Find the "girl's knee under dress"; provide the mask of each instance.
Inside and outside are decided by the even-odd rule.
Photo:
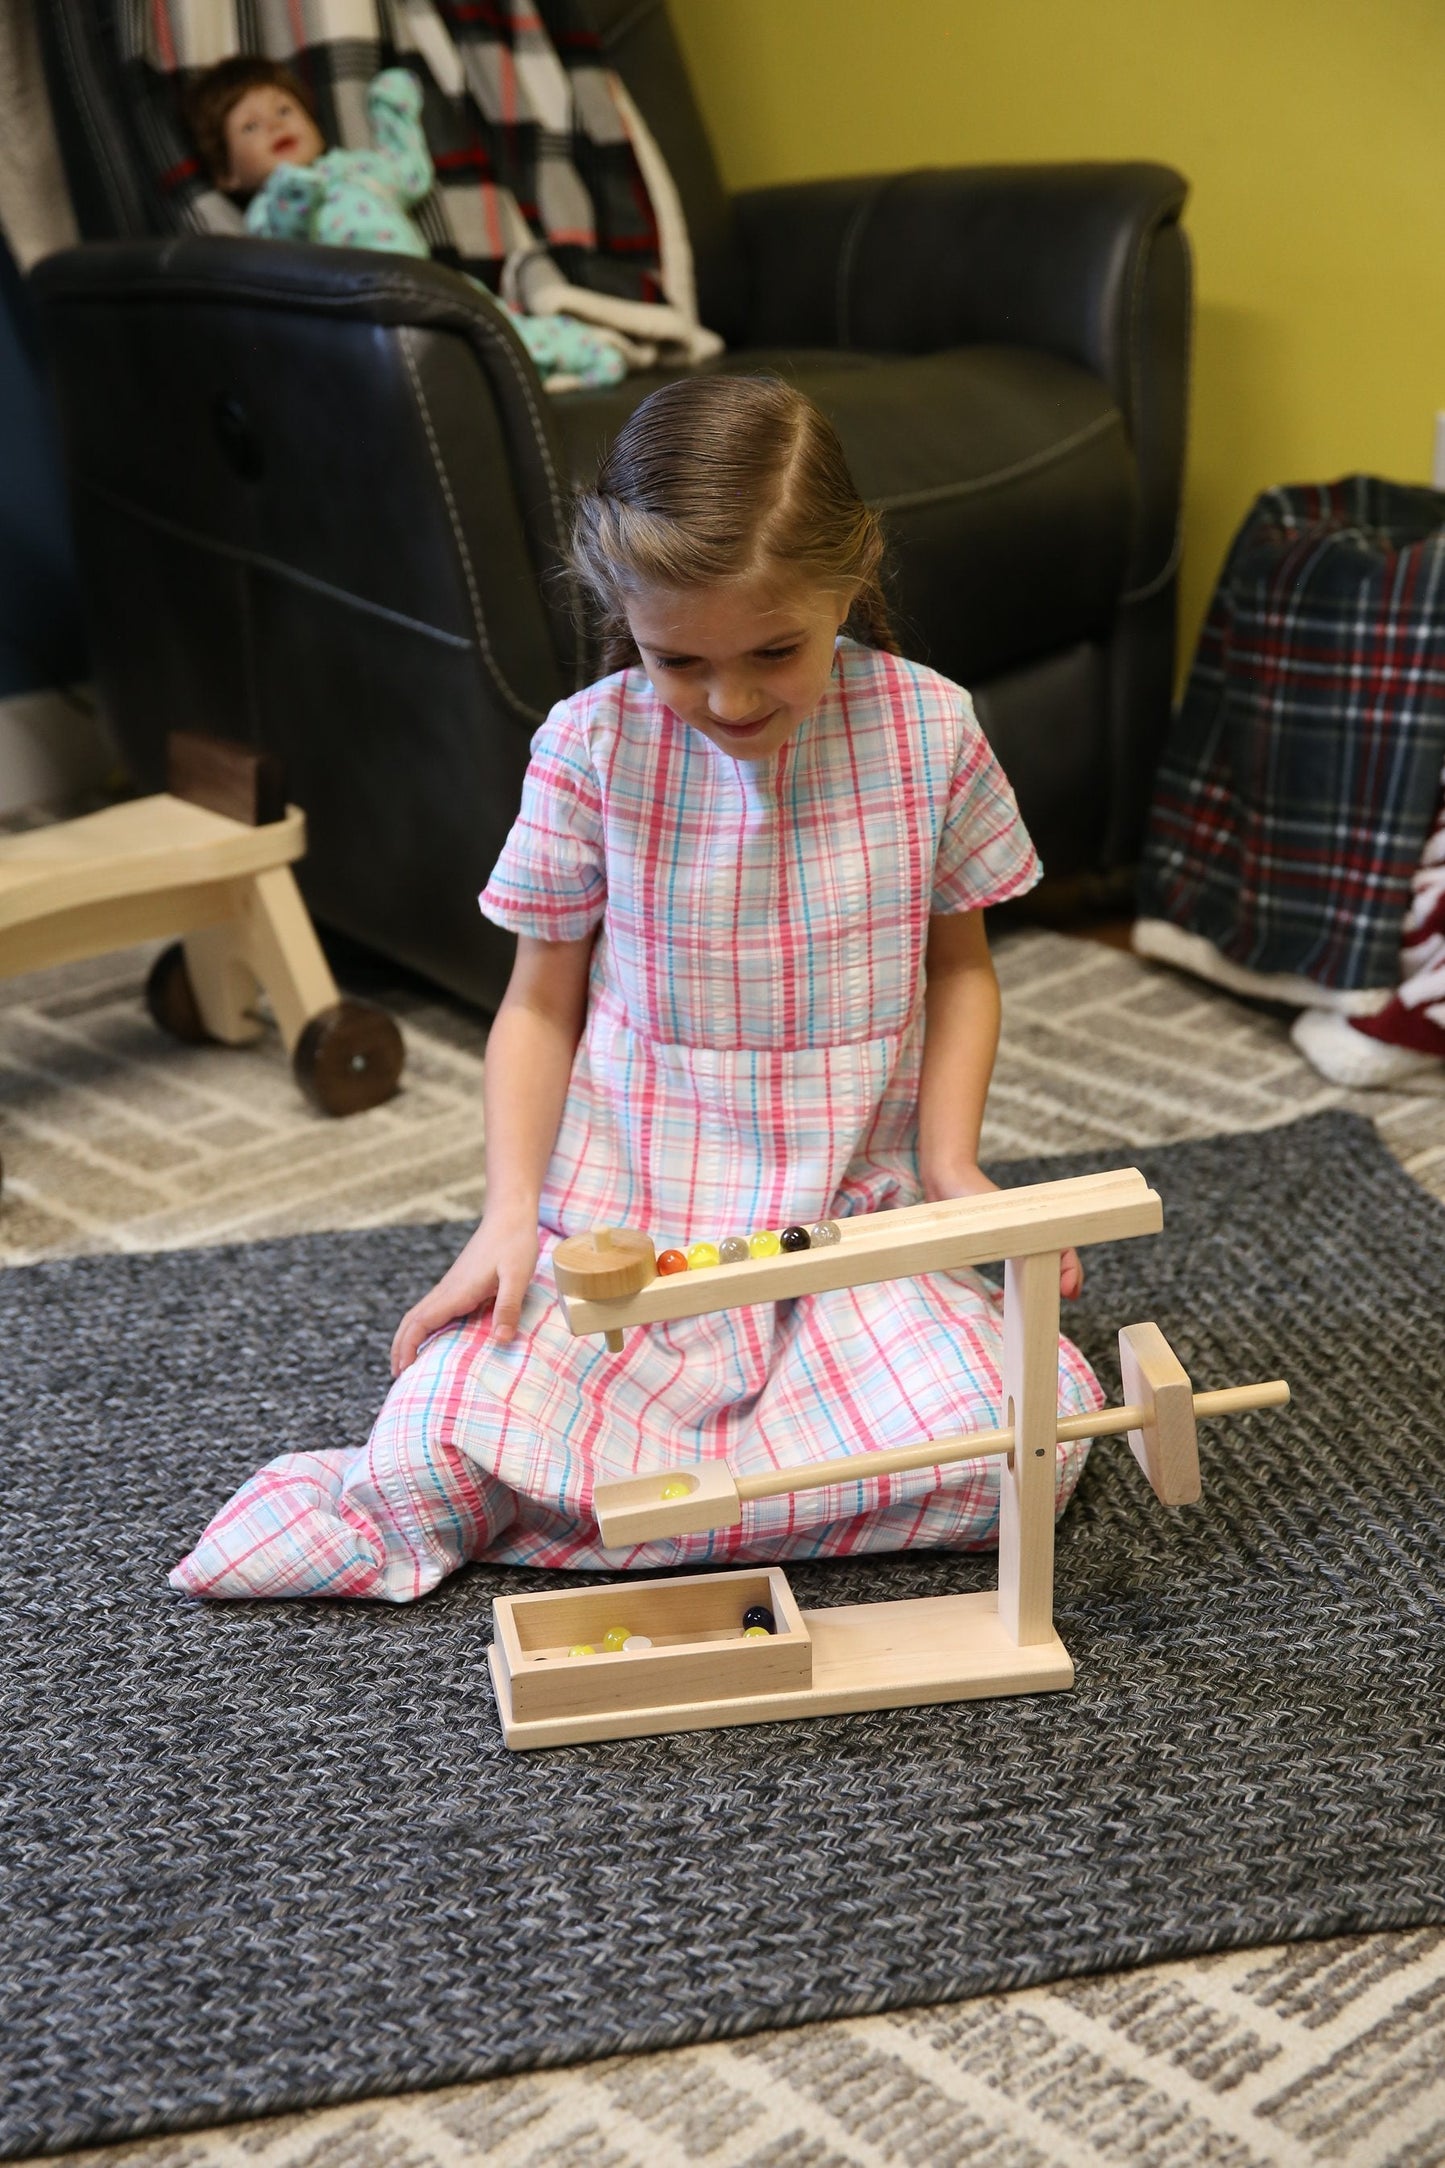
[[[740,1527],[604,1553],[590,1511],[595,1482],[716,1456],[740,1474],[994,1425],[1000,1408],[1001,1298],[972,1272],[938,1274],[734,1310],[628,1333],[620,1354],[569,1334],[552,1286],[549,1258],[557,1239],[601,1224],[641,1226],[663,1246],[918,1202],[917,1105],[923,1034],[923,956],[930,912],[980,908],[1031,886],[1038,863],[964,692],[927,670],[841,640],[829,696],[782,751],[766,763],[736,762],[661,707],[640,671],[623,672],[560,706],[537,736],[520,817],[482,901],[490,917],[520,933],[571,941],[597,928],[586,1024],[541,1202],[542,1251],[514,1342],[495,1346],[485,1316],[438,1333],[395,1385],[364,1448],[284,1455],[242,1488],[171,1577],[178,1589],[215,1596],[344,1595],[410,1601],[469,1558],[538,1566],[646,1569],[921,1547],[981,1548],[997,1540],[998,1462],[968,1463],[750,1502]],[[1081,1354],[1060,1342],[1059,1401],[1068,1413],[1098,1407],[1103,1396]],[[1057,1505],[1071,1496],[1086,1454],[1077,1443],[1058,1452]]]

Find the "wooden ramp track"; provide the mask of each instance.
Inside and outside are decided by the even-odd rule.
[[[635,1295],[603,1300],[561,1295],[570,1330],[579,1335],[647,1325],[746,1305],[1006,1259],[1059,1253],[1066,1248],[1160,1232],[1163,1205],[1138,1169],[1127,1169],[839,1220],[840,1242],[828,1247],[657,1277]]]

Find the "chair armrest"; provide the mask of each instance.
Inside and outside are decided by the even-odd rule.
[[[942,169],[782,186],[743,193],[733,203],[749,282],[748,345],[838,347],[917,353],[979,343],[1040,348],[1086,367],[1107,384],[1126,421],[1140,473],[1140,524],[1128,581],[1131,590],[1162,583],[1172,570],[1182,479],[1189,338],[1190,264],[1179,219],[1188,191],[1183,177],[1168,167],[1142,162]]]
[[[208,235],[92,243],[57,253],[32,269],[30,280],[47,312],[93,303],[230,306],[452,334],[466,341],[484,376],[499,418],[518,509],[556,651],[569,677],[579,666],[576,625],[556,570],[570,518],[570,490],[564,449],[537,370],[501,305],[472,281],[445,267],[399,254]],[[473,503],[459,486],[455,511],[464,528],[487,523],[487,502]],[[447,445],[434,441],[431,448],[444,489],[453,486],[440,467]]]

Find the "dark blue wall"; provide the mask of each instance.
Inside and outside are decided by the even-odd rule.
[[[35,309],[9,252],[0,236],[0,697],[83,679],[87,668],[56,424],[44,376]]]

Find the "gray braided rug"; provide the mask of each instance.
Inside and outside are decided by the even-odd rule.
[[[545,1585],[541,1576],[474,1568],[412,1612],[332,1603],[202,1607],[171,1595],[163,1571],[230,1487],[271,1451],[359,1437],[378,1397],[393,1318],[454,1252],[458,1229],[442,1226],[309,1236],[228,1249],[47,1263],[0,1275],[0,1464],[6,1496],[0,1563],[0,2152],[19,2154],[844,2013],[886,2009],[1232,1946],[1445,1921],[1445,1545],[1442,1541],[1445,1221],[1357,1117],[1328,1113],[1273,1131],[1139,1152],[1166,1203],[1166,1235],[1095,1251],[1075,1331],[1112,1388],[1117,1324],[1157,1316],[1200,1386],[1284,1373],[1295,1406],[1206,1433],[1204,1504],[1172,1517],[1156,1505],[1122,1445],[1100,1445],[1060,1531],[1058,1621],[1079,1670],[1074,1693],[508,1756],[500,1746],[483,1662],[491,1592]],[[805,1606],[987,1585],[992,1560],[919,1556],[789,1569]],[[1117,1152],[1014,1165],[1023,1181],[1117,1162]]]

